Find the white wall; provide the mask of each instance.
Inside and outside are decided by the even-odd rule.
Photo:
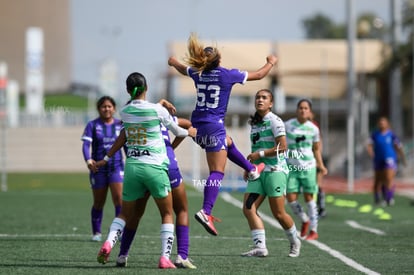
[[[6,134],[6,151],[5,149],[7,163],[6,168],[8,172],[88,172],[83,159],[81,147],[82,143],[80,139],[84,129],[83,125],[74,127],[26,128],[8,128]],[[186,138],[176,150],[176,153],[180,168],[184,174],[193,176],[192,172],[195,165],[200,167],[200,176],[204,177],[208,170],[204,153],[190,138]],[[249,147],[249,135],[247,127],[235,130],[229,130],[228,132],[234,139],[236,145],[243,154],[247,155]],[[227,170],[228,178],[242,176],[242,170],[228,161]],[[2,135],[0,135],[0,146],[2,143]],[[3,148],[0,148],[0,151],[3,155]],[[193,177],[199,177],[197,174]]]

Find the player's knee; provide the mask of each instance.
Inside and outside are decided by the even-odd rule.
[[[188,216],[188,211],[187,207],[181,206],[173,206],[174,214],[175,212],[176,217],[183,216]]]
[[[277,211],[274,215],[275,219],[279,221],[279,222],[284,220],[285,216],[285,212],[281,211]]]
[[[251,210],[254,203],[257,199],[259,196],[259,194],[255,193],[250,193],[247,198],[245,202],[244,209],[249,210]]]

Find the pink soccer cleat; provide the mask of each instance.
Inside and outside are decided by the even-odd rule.
[[[100,250],[97,257],[97,261],[102,264],[106,264],[108,261],[110,253],[112,249],[112,248],[109,241],[105,241]]]
[[[176,267],[169,258],[165,256],[161,256],[159,260],[158,268],[159,267],[161,269],[176,269]]]

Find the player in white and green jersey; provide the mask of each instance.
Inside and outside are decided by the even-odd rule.
[[[135,235],[140,219],[144,213],[147,200],[149,194],[153,197],[161,215],[161,238],[162,244],[161,255],[158,266],[160,268],[175,268],[175,265],[171,262],[170,257],[174,239],[173,209],[170,182],[167,174],[169,161],[166,151],[166,147],[161,129],[161,124],[168,128],[176,136],[180,137],[190,135],[194,137],[196,133],[195,129],[191,128],[187,130],[178,126],[166,109],[159,104],[154,104],[146,101],[147,86],[145,77],[139,73],[131,73],[126,80],[127,91],[131,96],[131,100],[120,112],[124,127],[120,135],[103,160],[106,161],[126,143],[127,149],[127,158],[125,164],[125,168],[123,188],[123,199],[121,212],[125,219],[124,228],[118,261],[120,266],[125,266],[129,249]],[[106,263],[112,248],[111,242],[106,240],[98,254],[98,262]],[[119,229],[123,228],[123,219],[115,218],[112,224],[118,224]]]
[[[324,175],[328,173],[324,165],[321,154],[320,132],[318,127],[313,123],[309,119],[312,108],[311,102],[306,99],[302,99],[297,103],[296,117],[285,122],[288,148],[286,154],[289,171],[289,175],[287,187],[287,198],[293,212],[302,220],[301,237],[310,240],[314,240],[318,238],[317,228],[318,224],[318,213],[316,203],[313,196],[317,191],[317,187],[316,168],[318,167]],[[298,194],[303,192],[305,201],[307,205],[308,213],[307,215],[297,200]],[[309,235],[307,234],[310,226]]]
[[[265,231],[263,221],[257,213],[258,209],[266,197],[268,198],[272,213],[284,229],[287,236],[291,244],[289,253],[289,257],[299,257],[300,251],[301,243],[297,236],[296,227],[292,218],[285,210],[285,199],[287,179],[289,172],[285,158],[286,142],[284,122],[275,114],[270,111],[273,104],[273,95],[268,89],[262,89],[257,92],[255,98],[255,103],[256,113],[251,119],[250,123],[252,128],[250,135],[252,153],[248,155],[247,159],[254,163],[264,163],[265,167],[259,178],[255,180],[249,180],[244,197],[243,212],[248,221],[254,245],[253,249],[241,255],[248,256],[264,257],[268,255],[268,251],[266,245]]]

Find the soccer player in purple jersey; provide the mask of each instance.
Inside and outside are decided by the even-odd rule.
[[[391,129],[388,119],[385,117],[380,117],[378,121],[378,128],[372,133],[367,145],[367,151],[369,155],[373,160],[374,172],[374,183],[373,187],[374,199],[375,204],[381,204],[381,192],[383,201],[388,205],[394,205],[394,192],[395,186],[392,184],[397,170],[398,156],[401,160],[404,166],[405,164],[405,155],[403,149],[402,143]]]
[[[89,177],[93,195],[93,205],[91,210],[92,238],[93,241],[101,241],[101,227],[104,207],[108,191],[108,189],[111,191],[112,199],[115,209],[115,217],[120,213],[122,202],[122,186],[124,167],[122,152],[120,150],[108,163],[108,164],[97,171],[94,167],[95,161],[103,158],[118,136],[122,128],[121,121],[115,118],[116,106],[114,99],[108,96],[103,96],[97,102],[97,109],[100,117],[88,122],[81,138],[83,142],[82,150],[84,159],[90,172]]]
[[[189,249],[189,230],[188,207],[187,197],[183,180],[177,161],[174,150],[181,142],[185,137],[175,137],[174,141],[171,144],[168,128],[162,125],[161,130],[166,145],[167,153],[170,162],[168,168],[168,173],[172,190],[173,202],[173,208],[176,215],[176,228],[177,250],[177,257],[174,263],[177,267],[184,268],[195,269],[196,267],[191,262],[188,257]],[[174,119],[180,127],[187,129],[192,126],[189,120],[182,118],[173,117]]]
[[[213,235],[218,235],[217,231],[214,225],[215,218],[210,214],[214,205],[218,195],[221,182],[223,178],[227,157],[233,162],[248,172],[249,179],[257,179],[264,167],[264,163],[256,166],[249,162],[236,147],[231,138],[226,135],[226,131],[224,125],[224,121],[232,87],[237,83],[243,84],[247,81],[259,80],[265,77],[277,62],[276,56],[272,55],[267,56],[265,64],[256,71],[249,72],[236,69],[228,69],[220,66],[221,56],[217,48],[213,47],[204,47],[199,41],[195,33],[191,33],[188,42],[188,50],[189,56],[186,61],[187,65],[180,62],[174,57],[169,57],[168,64],[176,69],[180,73],[188,76],[192,78],[196,87],[197,97],[196,106],[192,114],[191,119],[193,127],[197,128],[197,134],[195,141],[205,150],[209,169],[209,175],[204,191],[203,207],[195,216],[196,220],[201,223],[208,232]]]

